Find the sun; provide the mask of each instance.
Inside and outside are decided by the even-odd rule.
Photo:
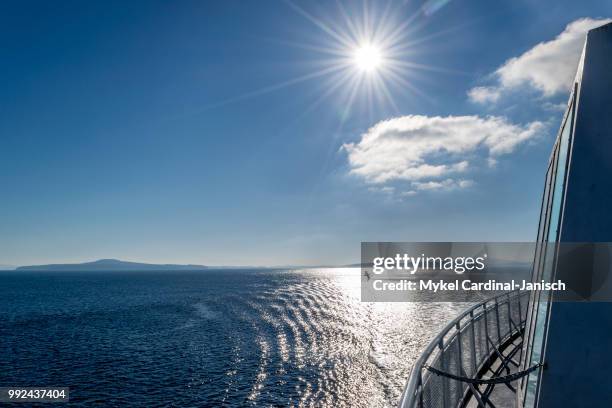
[[[383,57],[380,48],[372,44],[363,44],[355,49],[353,55],[353,61],[356,67],[360,70],[366,72],[373,72],[381,67],[383,61]]]
[[[378,113],[388,115],[391,110],[400,115],[401,111],[396,101],[397,96],[405,103],[415,102],[421,99],[434,102],[428,94],[419,89],[419,83],[429,71],[438,73],[443,72],[463,75],[470,74],[424,64],[418,61],[420,51],[434,48],[426,42],[436,39],[440,35],[453,31],[429,32],[425,37],[422,31],[427,25],[422,11],[406,16],[405,2],[388,1],[385,7],[381,7],[379,2],[364,0],[361,7],[346,6],[343,2],[336,2],[336,8],[331,8],[321,15],[313,14],[293,0],[284,0],[288,6],[319,30],[312,30],[312,38],[304,41],[282,40],[282,43],[299,49],[310,58],[303,66],[307,71],[264,87],[247,92],[214,104],[215,107],[256,97],[305,82],[311,82],[316,87],[316,81],[321,81],[321,92],[303,112],[303,116],[315,110],[327,99],[334,96],[342,100],[342,112],[338,113],[341,127],[352,110],[365,109],[372,118]],[[425,17],[431,16],[426,12]]]

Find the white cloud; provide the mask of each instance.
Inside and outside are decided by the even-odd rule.
[[[468,188],[473,186],[474,185],[474,181],[472,180],[460,180],[458,183],[458,187],[461,188]]]
[[[471,187],[475,183],[471,180],[456,180],[450,178],[440,181],[417,182],[413,182],[412,185],[418,190],[435,190],[446,191],[456,189],[461,189]]]
[[[508,60],[495,71],[494,75],[499,83],[495,86],[474,88],[467,92],[469,97],[473,102],[486,103],[497,101],[503,92],[526,86],[536,89],[545,96],[550,96],[569,91],[576,72],[587,31],[612,21],[612,19],[601,19],[583,18],[574,21],[567,25],[563,32],[556,36],[553,40],[539,43],[521,55]]]
[[[510,123],[503,117],[456,116],[434,117],[410,115],[379,122],[362,135],[357,143],[344,144],[343,148],[347,153],[351,173],[361,178],[368,184],[383,185],[393,182],[411,182],[413,189],[422,190],[449,187],[451,182],[453,187],[462,188],[468,187],[473,182],[466,180],[458,180],[457,176],[471,168],[470,160],[490,161],[502,155],[513,152],[518,145],[538,136],[544,127],[543,123],[535,121],[525,125],[518,125]]]
[[[546,102],[541,106],[545,109],[551,111],[555,111],[564,112],[567,108],[567,103],[561,103],[555,104],[550,102]]]
[[[494,103],[498,101],[501,96],[501,90],[495,87],[475,87],[468,91],[468,96],[470,100],[474,102],[483,104],[488,103]]]

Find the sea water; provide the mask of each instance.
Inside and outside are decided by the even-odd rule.
[[[297,269],[209,270],[198,272],[0,272],[0,386],[45,386],[70,387],[70,406],[88,406],[97,403],[107,406],[268,406],[375,407],[392,406],[397,403],[412,365],[424,347],[447,322],[465,308],[465,304],[437,303],[366,303],[360,301],[360,278],[358,269],[331,268],[327,269]]]

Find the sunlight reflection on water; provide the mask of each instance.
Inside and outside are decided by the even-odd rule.
[[[93,401],[104,401],[105,405],[148,406],[171,403],[177,406],[214,405],[234,406],[255,405],[272,406],[373,407],[394,406],[400,396],[412,364],[433,336],[467,305],[443,303],[368,303],[360,301],[360,270],[354,268],[211,271],[202,272],[119,274],[92,273],[0,275],[0,366],[12,368],[0,371],[0,385],[25,384],[35,377],[42,384],[61,384],[71,387],[71,405],[86,406]]]

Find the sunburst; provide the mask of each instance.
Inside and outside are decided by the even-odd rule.
[[[336,9],[322,17],[315,16],[301,6],[286,0],[291,8],[317,28],[318,34],[311,37],[311,41],[290,42],[282,41],[285,45],[297,47],[319,55],[313,63],[303,64],[314,68],[299,76],[221,101],[209,107],[215,107],[258,96],[307,81],[318,81],[324,90],[303,112],[309,112],[333,95],[339,95],[345,110],[341,117],[342,123],[348,116],[357,99],[364,100],[371,117],[374,110],[392,108],[395,114],[401,112],[395,99],[399,94],[403,97],[417,96],[419,101],[429,101],[433,100],[417,86],[426,73],[465,74],[458,72],[417,62],[418,51],[425,47],[427,41],[449,31],[431,34],[427,36],[419,35],[420,30],[430,21],[425,9],[420,9],[409,17],[398,20],[399,16],[406,16],[405,4],[389,1],[381,8],[381,3],[364,0],[362,6],[349,9],[341,2],[336,2]]]

